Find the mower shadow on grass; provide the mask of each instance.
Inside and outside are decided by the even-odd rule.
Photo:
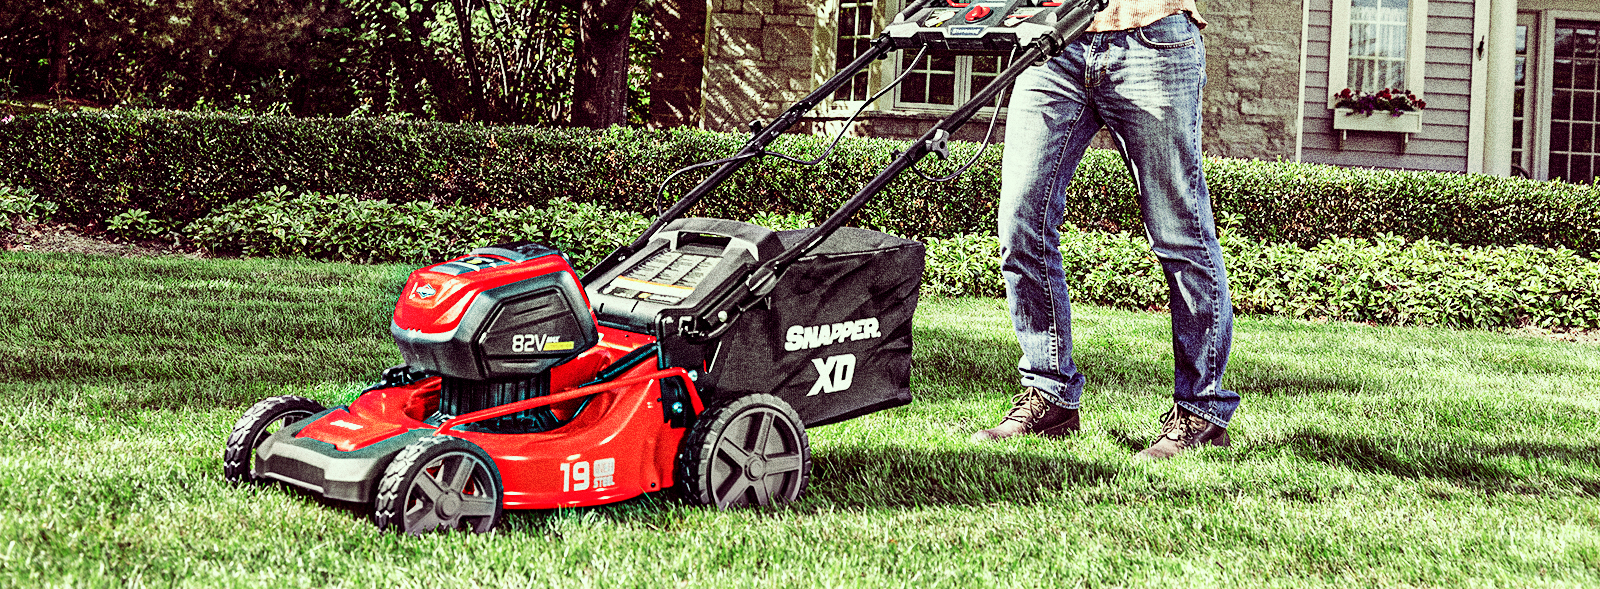
[[[1600,478],[1569,472],[1550,472],[1551,465],[1558,468],[1600,469],[1600,446],[1583,447],[1531,442],[1511,442],[1498,444],[1444,443],[1388,437],[1364,437],[1301,429],[1280,440],[1260,440],[1236,451],[1238,460],[1288,453],[1307,460],[1369,473],[1387,473],[1399,478],[1415,480],[1430,479],[1489,494],[1546,494],[1552,491],[1572,489],[1582,496],[1600,497]],[[1530,475],[1500,464],[1505,456],[1540,462],[1540,472]]]
[[[830,508],[898,508],[959,505],[975,506],[1001,502],[1030,504],[1058,496],[1066,488],[1100,485],[1116,477],[1120,471],[1103,464],[1081,461],[1047,450],[1034,454],[1011,452],[1000,453],[976,449],[965,451],[866,447],[850,447],[831,450],[813,455],[812,481],[796,508],[803,509],[808,505]]]

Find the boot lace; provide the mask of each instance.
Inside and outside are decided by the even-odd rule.
[[[1018,422],[1026,428],[1031,428],[1034,422],[1046,412],[1045,400],[1034,388],[1028,388],[1013,396],[1013,408],[1006,417],[1005,420]]]
[[[1173,406],[1161,417],[1162,423],[1162,436],[1179,442],[1186,445],[1206,428],[1206,422],[1200,417],[1180,411],[1177,406]]]

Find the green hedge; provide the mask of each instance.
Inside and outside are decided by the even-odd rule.
[[[604,210],[594,205],[554,202],[547,206],[481,210],[455,205],[438,206],[426,201],[403,203],[355,199],[347,195],[312,193],[295,195],[280,187],[255,199],[226,205],[187,226],[182,237],[209,249],[248,256],[297,257],[362,262],[441,261],[481,246],[515,240],[539,241],[563,251],[580,271],[594,266],[605,255],[634,239],[647,228],[648,222],[639,215]]]
[[[178,227],[218,208],[284,185],[294,192],[347,193],[362,199],[506,208],[572,201],[653,216],[657,184],[675,168],[732,154],[746,137],[679,129],[666,131],[539,129],[365,119],[307,119],[136,111],[28,115],[0,125],[0,182],[30,188],[46,201],[59,205],[58,218],[80,222],[106,220],[131,208],[147,211],[152,218]],[[1238,234],[1268,242],[1311,246],[1335,238],[1372,238],[1385,234],[1471,245],[1564,247],[1592,257],[1600,248],[1600,190],[1587,186],[1462,174],[1380,171],[1278,162],[1208,159],[1205,165],[1216,208],[1239,218]],[[822,166],[802,167],[769,158],[746,168],[696,213],[739,220],[765,213],[819,220],[885,165],[903,142],[877,139],[847,139]],[[945,237],[994,231],[1000,149],[990,149],[976,166],[953,184],[930,184],[906,173],[857,217],[855,224],[915,237]],[[1140,223],[1131,180],[1114,152],[1091,150],[1069,190],[1067,222],[1075,227],[1137,232]],[[777,142],[775,150],[812,156],[821,152],[824,138],[792,136]],[[964,161],[978,146],[959,142],[952,147],[954,161]],[[669,195],[681,194],[697,176],[676,183]],[[950,163],[924,163],[936,171],[949,169]]]
[[[1221,237],[1238,313],[1404,325],[1503,327],[1533,324],[1548,327],[1600,328],[1600,265],[1562,248],[1457,246],[1431,240],[1409,241],[1393,235],[1370,239],[1333,238],[1307,251],[1291,244],[1272,245],[1239,234],[1228,217]],[[482,245],[522,238],[543,241],[565,251],[579,270],[591,267],[604,255],[639,234],[648,222],[639,214],[609,211],[593,205],[557,202],[547,206],[480,210],[460,205],[435,205],[429,202],[393,203],[317,193],[294,194],[280,188],[253,199],[225,206],[183,228],[168,228],[137,209],[121,216],[118,231],[135,236],[162,232],[217,251],[254,256],[290,256],[342,261],[423,263],[442,260]],[[1063,234],[1063,265],[1075,300],[1123,308],[1164,310],[1168,292],[1158,264],[1142,234],[1070,231]],[[997,238],[982,234],[926,239],[928,253],[924,289],[931,296],[1004,296]],[[795,229],[807,224],[802,216],[761,213],[749,220],[776,229]],[[26,194],[0,193],[0,211],[25,208]]]
[[[1222,245],[1237,313],[1386,324],[1489,328],[1534,325],[1546,327],[1600,328],[1600,265],[1566,249],[1545,249],[1524,245],[1507,247],[1459,246],[1427,239],[1412,241],[1396,236],[1330,239],[1307,251],[1291,244],[1269,244],[1225,230]],[[1124,308],[1164,311],[1168,304],[1168,292],[1159,265],[1142,234],[1071,231],[1063,234],[1063,265],[1074,300]],[[998,239],[988,234],[928,240],[928,269],[924,284],[929,293],[948,296],[1005,296],[1000,272]]]

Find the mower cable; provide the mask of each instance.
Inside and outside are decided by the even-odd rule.
[[[993,114],[980,150],[970,159],[949,176],[937,178],[912,165],[911,169],[927,182],[948,182],[957,178],[976,163],[991,143],[992,134],[1000,111],[1000,104],[1006,93],[1002,92],[996,96]],[[1016,48],[1013,46],[1008,62],[1014,61],[1016,56]]]
[[[751,154],[692,164],[673,172],[662,184],[653,202],[653,207],[659,216],[661,212],[660,202],[665,198],[668,184],[675,178],[684,173],[701,168],[742,161],[761,156],[774,156],[800,165],[813,166],[819,164],[828,157],[849,130],[850,126],[866,108],[889,91],[901,84],[912,72],[912,68],[908,68],[890,84],[862,103],[845,123],[821,156],[813,160],[805,160],[780,152],[761,150]],[[924,44],[912,62],[913,66],[925,56],[930,46]]]
[[[913,67],[909,68],[889,84],[861,104],[845,123],[821,156],[813,160],[804,160],[783,153],[771,151],[764,151],[764,155],[771,155],[795,163],[807,166],[814,166],[825,160],[831,153],[849,130],[851,125],[866,108],[889,91],[899,86],[913,71],[915,64],[921,61],[929,49],[930,45],[923,45],[916,56],[912,61]]]
[[[679,169],[668,176],[663,182],[653,202],[653,206],[658,216],[662,214],[662,210],[660,204],[666,195],[667,187],[674,178],[686,172],[706,167],[742,161],[760,156],[763,152],[758,151],[753,153],[722,159],[693,164]]]

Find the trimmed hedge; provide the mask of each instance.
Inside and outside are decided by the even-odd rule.
[[[177,226],[203,217],[212,210],[284,185],[294,192],[347,193],[362,199],[506,208],[572,201],[653,216],[658,183],[679,166],[733,154],[746,136],[677,129],[667,131],[543,129],[365,119],[308,119],[137,111],[31,114],[0,125],[0,181],[34,189],[43,200],[60,205],[57,217],[78,222],[100,221],[133,208]],[[1373,238],[1385,234],[1471,245],[1564,247],[1592,257],[1600,248],[1600,190],[1593,186],[1462,174],[1382,171],[1280,162],[1208,159],[1205,165],[1216,209],[1238,217],[1238,234],[1272,243],[1287,242],[1309,247],[1334,238]],[[803,168],[771,157],[746,167],[695,213],[739,220],[765,213],[820,220],[886,164],[903,142],[877,139],[847,139],[823,165]],[[854,224],[915,237],[945,237],[994,231],[1001,149],[992,149],[960,179],[950,184],[930,184],[906,173],[855,218]],[[1132,181],[1115,153],[1092,149],[1068,191],[1067,223],[1082,228],[1135,232],[1140,224]],[[774,150],[810,156],[820,153],[826,138],[792,135],[777,142]],[[952,145],[953,161],[964,161],[978,146],[960,143]],[[672,199],[703,175],[687,174],[668,193]],[[924,162],[934,172],[950,169],[950,162]]]
[[[1570,250],[1531,247],[1472,247],[1387,236],[1371,239],[1331,239],[1308,251],[1291,244],[1272,245],[1238,234],[1230,223],[1223,226],[1222,241],[1236,308],[1239,313],[1390,324],[1488,328],[1530,325],[1575,328],[1600,328],[1600,262],[1588,261]],[[280,188],[245,202],[226,205],[174,234],[212,250],[255,256],[289,256],[341,261],[429,263],[493,243],[518,239],[540,240],[563,250],[580,270],[592,267],[602,256],[635,237],[648,224],[645,216],[559,201],[548,206],[485,210],[426,202],[393,203],[317,193],[294,194]],[[1075,301],[1142,310],[1165,310],[1168,294],[1160,268],[1142,234],[1072,231],[1063,233],[1063,264]],[[997,239],[992,235],[969,235],[927,239],[927,269],[922,288],[930,296],[1004,296]],[[761,213],[750,221],[776,229],[798,229],[806,223],[800,216]],[[130,220],[124,230],[137,233],[152,230]],[[0,197],[0,210],[27,200]]]
[[[603,210],[595,205],[554,202],[546,206],[482,210],[453,205],[438,206],[426,201],[393,203],[318,193],[294,195],[281,187],[254,199],[226,205],[187,226],[185,237],[205,248],[249,256],[301,257],[358,262],[441,261],[482,246],[514,240],[536,240],[563,251],[580,271],[598,263],[605,255],[636,238],[649,224],[642,216]]]
[[[1508,247],[1459,246],[1427,239],[1412,241],[1396,236],[1330,239],[1307,251],[1291,244],[1269,244],[1225,231],[1222,242],[1236,313],[1386,324],[1482,328],[1536,325],[1543,327],[1600,328],[1600,263],[1585,259],[1572,250],[1539,248],[1523,245]],[[1062,234],[1063,264],[1073,300],[1123,308],[1165,310],[1169,294],[1160,267],[1143,235],[1074,231]],[[936,295],[1004,297],[997,239],[987,234],[928,240],[928,267],[924,289]]]

